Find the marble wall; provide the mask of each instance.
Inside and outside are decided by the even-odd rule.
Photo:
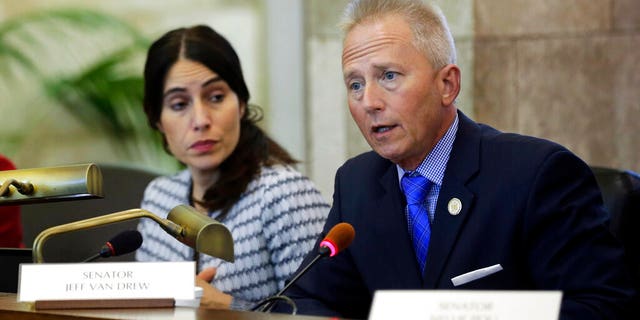
[[[475,1],[474,50],[474,112],[476,120],[490,124],[502,130],[543,137],[563,144],[590,164],[630,169],[640,172],[640,140],[636,137],[640,132],[640,37],[640,2],[635,0],[566,0],[562,1],[493,0],[489,1]]]

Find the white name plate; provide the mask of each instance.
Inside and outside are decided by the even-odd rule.
[[[506,319],[533,320],[558,320],[562,291],[486,291],[464,290],[408,290],[404,291],[382,290],[375,293],[370,313],[369,320],[396,319],[409,320],[413,319],[430,320],[500,320]]]
[[[76,300],[99,299],[156,299],[163,298],[186,299],[194,299],[195,283],[195,262],[129,262],[81,263],[20,264],[18,302],[31,302],[41,300]]]

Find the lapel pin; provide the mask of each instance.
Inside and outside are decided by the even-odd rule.
[[[460,213],[462,209],[462,205],[461,201],[457,198],[453,198],[449,200],[447,208],[449,213],[454,216],[459,214]]]

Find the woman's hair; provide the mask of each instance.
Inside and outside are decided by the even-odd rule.
[[[207,189],[204,196],[204,203],[211,212],[222,208],[222,218],[239,198],[253,178],[259,174],[261,165],[284,164],[293,164],[297,162],[288,152],[268,136],[256,123],[262,119],[262,113],[259,107],[248,104],[250,95],[243,76],[239,59],[231,44],[222,36],[208,26],[199,25],[188,28],[181,28],[170,31],[154,42],[148,52],[144,72],[144,95],[143,106],[150,126],[157,130],[162,110],[164,85],[168,71],[179,59],[188,59],[203,64],[221,77],[237,95],[241,106],[244,105],[246,109],[241,119],[240,137],[235,150],[219,165],[219,177],[215,184]],[[163,134],[165,149],[169,153],[166,140]]]
[[[357,25],[384,17],[390,14],[397,14],[404,18],[412,30],[415,45],[426,57],[434,69],[438,70],[448,64],[456,63],[456,51],[454,41],[445,17],[437,7],[427,4],[420,0],[353,0],[347,6],[343,14],[341,25],[345,35]]]

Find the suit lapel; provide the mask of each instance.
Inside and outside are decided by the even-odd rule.
[[[459,112],[459,125],[451,154],[446,169],[436,208],[426,265],[424,288],[437,288],[442,276],[444,268],[451,253],[455,246],[459,234],[462,230],[464,223],[471,212],[475,195],[467,189],[466,183],[477,171],[479,167],[479,158],[480,138],[479,129],[475,123]],[[450,214],[455,211],[448,208],[450,202],[458,202],[462,205],[459,214]]]
[[[386,284],[392,288],[394,287],[401,288],[418,288],[422,280],[407,227],[407,221],[404,212],[404,201],[399,186],[396,166],[390,163],[389,169],[381,176],[380,181],[382,187],[384,191],[377,196],[372,203],[374,211],[380,213],[373,218],[377,220],[372,224],[374,229],[373,234],[380,245],[380,254],[385,256],[385,265],[381,271],[385,274],[392,274],[397,276],[391,277],[385,277],[392,280],[392,283]]]

